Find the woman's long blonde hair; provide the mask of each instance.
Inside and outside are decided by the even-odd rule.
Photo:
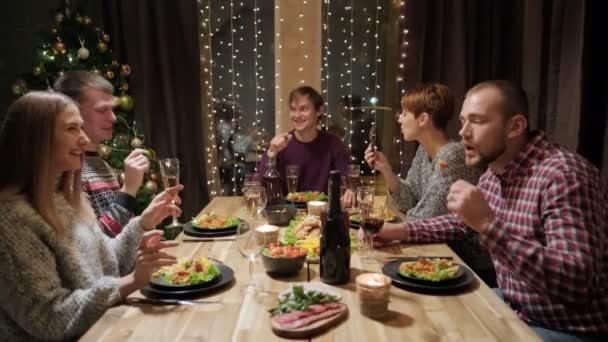
[[[0,154],[4,160],[5,167],[0,168],[0,201],[15,196],[23,196],[33,206],[49,225],[55,229],[59,235],[63,235],[67,230],[65,219],[58,212],[54,204],[53,197],[59,191],[83,219],[92,219],[93,210],[81,191],[81,171],[77,170],[64,172],[57,180],[53,165],[53,154],[55,150],[55,133],[56,117],[71,105],[77,108],[73,101],[68,97],[59,93],[43,91],[32,91],[17,99],[10,107],[0,127]]]

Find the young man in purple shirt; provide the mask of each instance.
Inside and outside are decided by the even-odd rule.
[[[459,180],[452,185],[447,196],[449,215],[398,224],[385,224],[378,236],[381,240],[404,240],[416,242],[434,242],[447,241],[463,237],[469,228],[479,233],[481,243],[488,249],[496,269],[498,285],[505,301],[546,341],[606,341],[608,334],[608,184],[595,167],[578,155],[549,142],[543,133],[528,131],[528,101],[524,90],[508,81],[487,81],[479,84],[468,91],[460,116],[462,127],[460,133],[465,149],[465,156],[467,165],[489,164],[489,168],[481,177],[477,186]]]
[[[299,165],[298,191],[319,191],[327,193],[329,174],[330,170],[339,170],[342,174],[346,175],[349,156],[346,147],[338,137],[318,129],[318,123],[323,113],[323,98],[316,90],[308,86],[302,86],[293,90],[289,96],[289,114],[294,127],[291,132],[278,134],[271,140],[268,152],[276,154],[276,167],[281,176],[283,189],[283,193],[287,195],[286,166],[291,165]],[[267,154],[264,155],[258,169],[261,176],[266,170]]]

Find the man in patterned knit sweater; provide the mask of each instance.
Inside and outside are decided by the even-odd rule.
[[[84,130],[91,142],[87,147],[82,170],[82,181],[83,189],[88,195],[98,220],[99,225],[108,236],[113,237],[120,233],[123,226],[132,218],[136,203],[135,198],[137,192],[143,181],[144,173],[149,169],[149,162],[142,149],[135,149],[127,157],[124,162],[124,183],[122,189],[110,166],[96,153],[96,145],[112,138],[112,130],[116,117],[112,110],[115,104],[113,93],[113,86],[106,80],[100,76],[86,71],[68,71],[54,83],[54,89],[71,97],[78,105],[84,121]]]
[[[439,242],[462,238],[470,228],[479,233],[480,242],[489,250],[496,270],[499,293],[524,321],[546,341],[606,341],[608,337],[608,183],[601,175],[598,169],[580,156],[550,142],[542,132],[528,130],[528,101],[524,90],[508,81],[485,81],[468,90],[460,116],[462,127],[460,133],[464,145],[467,165],[489,164],[489,168],[481,177],[476,186],[461,180],[452,185],[447,196],[449,215],[398,224],[385,224],[378,236],[382,240],[396,239],[417,242]]]

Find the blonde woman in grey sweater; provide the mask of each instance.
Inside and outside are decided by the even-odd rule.
[[[160,241],[160,233],[150,230],[171,213],[179,214],[179,208],[171,204],[181,187],[170,188],[156,197],[140,217],[132,219],[116,239],[107,238],[98,227],[90,203],[81,195],[80,174],[84,147],[89,141],[82,129],[83,122],[76,105],[68,98],[57,93],[45,92],[31,92],[18,99],[9,109],[0,128],[0,150],[5,166],[0,169],[0,277],[0,334],[4,340],[62,340],[79,338],[110,307],[118,303],[130,294],[146,285],[154,268],[174,263],[176,259],[161,250],[175,244]]]

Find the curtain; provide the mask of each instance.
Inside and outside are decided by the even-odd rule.
[[[111,36],[116,37],[111,46],[117,54],[132,66],[131,83],[135,101],[135,110],[142,125],[147,139],[146,143],[156,150],[159,158],[168,157],[176,157],[180,159],[180,181],[185,187],[181,195],[182,199],[183,218],[189,218],[197,214],[209,201],[204,155],[207,131],[203,126],[200,75],[199,33],[199,13],[196,1],[132,0],[128,1],[112,0],[104,0],[105,26]]]
[[[603,41],[601,16],[607,6],[603,1],[570,1],[566,0],[542,1],[458,0],[454,1],[434,0],[409,0],[402,11],[409,29],[408,42],[408,58],[404,72],[406,89],[419,82],[442,82],[451,87],[457,99],[456,108],[460,108],[466,90],[480,81],[492,79],[507,79],[520,83],[528,93],[530,104],[530,127],[544,130],[552,140],[580,153],[607,173],[606,131],[608,124],[606,118],[608,104],[605,60],[606,55],[601,46]],[[448,128],[451,136],[456,137],[458,122],[454,119]]]

